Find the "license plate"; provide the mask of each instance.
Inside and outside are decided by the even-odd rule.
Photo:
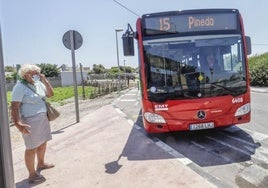
[[[204,123],[194,124],[190,124],[190,130],[199,130],[206,129],[210,129],[214,128],[214,123],[212,122],[208,122],[210,123]]]

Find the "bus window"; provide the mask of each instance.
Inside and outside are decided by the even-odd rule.
[[[226,71],[230,71],[241,72],[243,70],[244,70],[242,66],[242,58],[241,53],[242,47],[241,49],[241,44],[237,43],[230,46],[230,52],[223,55],[224,66],[224,70]]]

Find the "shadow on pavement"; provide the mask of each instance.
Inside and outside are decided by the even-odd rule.
[[[115,174],[122,166],[123,165],[119,165],[119,160],[121,159],[122,155],[123,154],[119,155],[118,159],[115,161],[105,164],[105,167],[106,171],[104,172],[111,174]]]
[[[34,187],[42,183],[45,183],[43,182],[34,184],[30,184],[28,183],[28,179],[25,179],[19,182],[17,182],[15,186],[17,187],[15,188],[29,188]]]
[[[214,166],[235,163],[250,161],[252,157],[251,156],[255,154],[256,149],[262,145],[254,140],[248,133],[237,127],[235,132],[230,131],[231,127],[229,128],[223,128],[207,130],[188,132],[190,131],[167,133],[154,135],[159,139],[195,163],[200,166]]]
[[[122,154],[128,158],[128,160],[153,160],[175,158],[166,152],[159,152],[162,150],[156,145],[154,140],[160,140],[184,156],[200,166],[212,166],[243,162],[250,161],[252,157],[255,153],[257,148],[258,148],[262,145],[255,141],[248,133],[236,126],[198,131],[189,131],[154,134],[147,134],[143,128],[141,110],[135,124],[139,126],[142,130],[138,130],[133,127]]]

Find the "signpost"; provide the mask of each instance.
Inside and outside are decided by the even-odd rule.
[[[0,99],[1,97],[0,104],[0,187],[7,188],[11,188],[15,187],[14,178],[14,174],[12,156],[11,148],[10,133],[8,117],[7,102],[6,91],[6,87],[5,74],[3,57],[2,48],[1,27],[0,30]]]
[[[81,34],[76,31],[72,30],[68,30],[63,36],[63,43],[66,48],[70,50],[71,50],[72,61],[73,75],[74,87],[75,99],[76,117],[76,122],[78,122],[80,121],[79,116],[78,95],[77,86],[76,67],[75,58],[75,50],[76,50],[82,46],[83,40]]]

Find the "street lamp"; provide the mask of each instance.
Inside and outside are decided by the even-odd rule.
[[[115,29],[116,39],[116,44],[117,56],[118,74],[119,72],[120,70],[119,59],[118,44],[118,40],[117,33],[123,31],[123,29],[119,28],[121,29]],[[120,89],[120,80],[119,73],[118,75],[118,83],[119,87],[118,85],[118,92]]]

